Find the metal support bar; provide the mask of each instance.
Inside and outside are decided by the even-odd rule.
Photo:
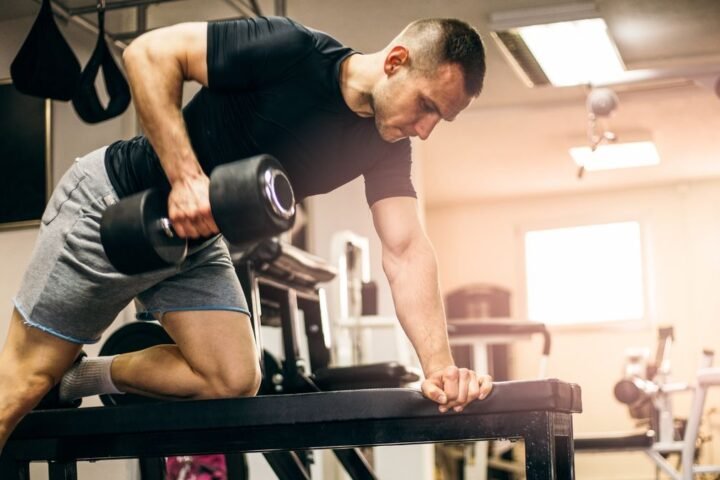
[[[63,20],[72,22],[87,31],[96,35],[100,34],[97,26],[86,20],[82,17],[71,14],[69,10],[65,8],[56,2],[51,0],[51,7],[53,10],[54,14]],[[106,32],[106,38],[118,48],[122,50],[127,47],[127,43],[118,40]],[[40,5],[41,0],[33,0]],[[96,7],[92,7],[92,11],[97,11]]]
[[[349,475],[352,480],[377,480],[377,477],[368,463],[366,458],[359,449],[356,448],[352,449],[334,449],[333,451],[335,455]]]
[[[260,7],[257,1],[258,0],[249,0],[251,5],[252,9],[257,16],[261,16],[263,15]]]
[[[75,461],[61,462],[52,461],[48,463],[48,470],[49,480],[77,480],[77,467]]]
[[[140,478],[143,480],[163,480],[166,476],[165,460],[164,457],[143,457],[139,459]]]
[[[150,5],[168,2],[177,0],[125,0],[123,1],[117,1],[110,3],[106,3],[105,11],[139,7],[146,7]],[[69,14],[73,16],[95,13],[97,9],[95,5],[90,6],[66,9]]]
[[[264,456],[266,460],[279,479],[288,480],[310,480],[310,477],[303,463],[295,452],[290,451],[286,452],[265,452]]]
[[[286,0],[275,0],[274,4],[275,10],[275,15],[280,16],[286,16],[287,14],[287,5]]]
[[[11,458],[0,456],[0,478],[6,479],[30,480],[29,461],[15,460]]]
[[[143,5],[137,7],[136,14],[136,32],[143,33],[147,30],[147,5]]]

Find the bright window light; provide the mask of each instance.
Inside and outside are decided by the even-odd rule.
[[[615,223],[555,229],[531,231],[525,234],[525,252],[528,319],[552,325],[571,325],[614,322],[642,319],[644,314],[644,302],[640,226],[638,222]]]
[[[578,166],[583,166],[587,171],[614,169],[657,165],[661,162],[654,143],[650,141],[642,141],[640,142],[616,143],[601,144],[594,152],[588,147],[574,147],[569,150],[570,154]]]
[[[604,20],[600,18],[588,19],[520,27],[516,29],[551,83],[556,86],[566,86],[595,83],[600,83],[617,78],[623,73],[624,67],[610,38]]]

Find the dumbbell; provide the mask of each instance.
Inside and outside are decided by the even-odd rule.
[[[211,173],[209,193],[212,214],[221,233],[231,244],[242,244],[282,233],[293,225],[295,213],[295,200],[290,181],[277,160],[268,155],[260,155],[216,167]],[[167,213],[167,198],[158,189],[149,189],[124,198],[106,209],[101,220],[100,231],[102,244],[109,260],[118,271],[130,275],[149,271],[181,263],[187,255],[188,243],[186,239],[178,237],[173,229]]]

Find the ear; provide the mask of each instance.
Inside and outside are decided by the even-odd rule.
[[[391,75],[398,71],[403,66],[407,66],[409,63],[409,52],[406,47],[398,45],[392,48],[385,59],[384,66],[384,71],[387,76]]]

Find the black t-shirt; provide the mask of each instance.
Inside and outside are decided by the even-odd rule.
[[[192,146],[205,173],[209,174],[215,166],[262,153],[275,155],[288,173],[298,201],[308,196],[328,192],[364,174],[367,200],[370,205],[383,198],[398,196],[416,196],[410,177],[411,163],[410,143],[408,139],[393,143],[385,142],[379,135],[372,118],[361,118],[349,109],[342,96],[338,80],[340,63],[354,52],[324,33],[309,29],[286,18],[259,18],[212,22],[208,23],[207,52],[209,87],[201,89],[182,110]],[[121,197],[151,187],[169,190],[169,185],[158,159],[149,142],[143,135],[130,140],[115,142],[106,151],[106,164],[111,181]]]

